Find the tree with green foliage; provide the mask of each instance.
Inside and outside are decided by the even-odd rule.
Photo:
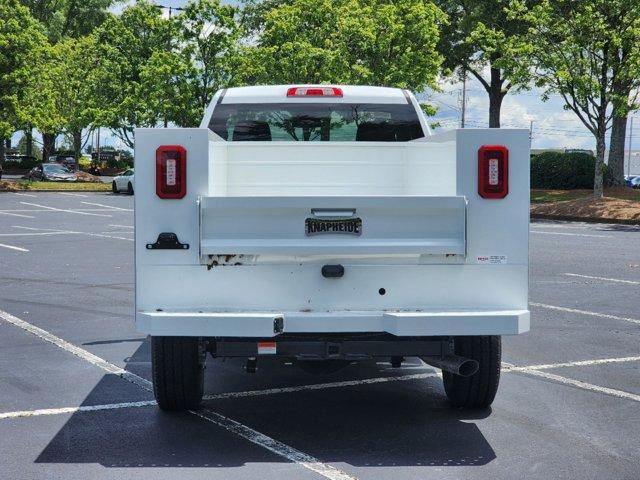
[[[28,9],[24,7],[16,0],[0,0],[0,161],[4,161],[6,141],[22,125],[32,120],[30,111],[25,108],[26,98],[31,84],[36,72],[42,52],[46,44],[46,40],[41,33],[41,28],[37,21],[31,16]]]
[[[188,80],[196,76],[195,69],[183,52],[166,51],[154,51],[148,61],[140,67],[140,81],[135,90],[135,95],[145,107],[139,109],[139,121],[144,125],[154,126],[159,123],[167,129],[170,122],[177,126],[197,126],[202,115],[195,98],[193,85]]]
[[[612,184],[616,186],[624,185],[624,155],[628,115],[639,107],[638,96],[638,90],[640,86],[640,0],[612,0],[609,4],[610,9],[616,12],[613,18],[615,24],[611,26],[611,31],[616,33],[611,51],[612,86],[611,93],[611,100],[613,111],[608,161],[608,167]]]
[[[438,48],[444,58],[443,70],[446,75],[455,74],[461,78],[469,74],[478,80],[489,96],[489,128],[499,128],[501,124],[501,109],[504,98],[509,92],[517,91],[528,86],[531,78],[530,66],[528,60],[531,48],[526,35],[526,24],[516,17],[509,16],[507,8],[511,0],[436,0],[436,4],[448,15],[448,22],[443,25]]]
[[[391,2],[380,0],[340,0],[334,1],[294,0],[290,2],[271,2],[272,8],[258,10],[263,19],[254,16],[251,22],[260,31],[256,43],[244,45],[236,69],[239,73],[235,80],[241,83],[285,84],[292,83],[335,83],[368,84],[406,88],[421,91],[427,86],[434,86],[441,59],[435,48],[439,37],[438,28],[445,20],[443,13],[429,0],[402,0]]]
[[[31,13],[45,28],[45,32],[50,42],[54,44],[68,37],[78,38],[89,34],[109,17],[108,9],[119,0],[20,0],[22,4],[29,8]]]
[[[50,44],[54,45],[67,38],[78,38],[90,34],[94,28],[106,20],[109,16],[108,8],[118,1],[116,0],[19,0],[22,4],[28,8],[34,18],[39,21]],[[53,151],[55,147],[55,141],[59,132],[58,130],[41,130],[43,141],[43,158],[48,157]],[[55,111],[45,111],[36,113],[43,128],[50,129],[55,128],[59,120]],[[38,72],[47,73],[42,71],[45,65],[50,65],[50,59],[45,57],[39,64]],[[37,125],[29,123],[24,126],[27,137],[32,138],[32,127]],[[51,101],[40,103],[39,108],[46,109],[56,101]],[[38,96],[41,101],[45,99],[42,92],[38,92]],[[52,55],[55,50],[49,50]]]
[[[187,124],[198,125],[203,112],[207,107],[216,91],[229,85],[232,81],[233,74],[232,67],[232,60],[237,52],[237,47],[241,32],[238,18],[239,8],[231,5],[221,5],[219,0],[200,0],[188,3],[180,15],[175,18],[179,25],[179,32],[183,47],[182,53],[187,56],[189,63],[194,67],[188,70],[189,79],[196,101],[191,103],[192,110],[196,110],[196,117]]]
[[[96,122],[111,129],[126,145],[132,148],[134,144],[133,131],[135,127],[155,126],[164,119],[163,101],[151,101],[148,88],[152,85],[150,76],[154,66],[149,63],[153,57],[157,67],[161,52],[169,54],[172,61],[177,61],[178,41],[176,22],[162,17],[162,11],[150,2],[142,1],[124,9],[121,15],[108,18],[95,32],[97,47],[93,76],[94,100],[99,107]]]
[[[59,114],[61,119],[61,131],[71,138],[74,153],[76,158],[80,157],[83,146],[82,135],[83,130],[93,124],[96,112],[99,107],[94,101],[92,86],[92,76],[97,47],[95,36],[89,35],[81,38],[66,38],[53,46],[53,52],[48,62],[46,75],[50,76],[54,88],[56,110]]]
[[[624,79],[626,75],[621,75],[620,60],[616,60],[616,56],[623,43],[622,38],[625,34],[626,28],[622,22],[621,14],[626,10],[627,0],[593,0],[589,2],[577,2],[570,0],[545,0],[532,8],[527,8],[522,1],[513,3],[511,15],[527,20],[530,41],[534,47],[532,58],[537,69],[536,84],[547,89],[543,98],[553,92],[561,95],[565,103],[565,108],[573,112],[593,135],[596,142],[596,156],[594,182],[594,195],[602,198],[603,190],[605,139],[612,117],[612,102],[618,111],[622,111],[621,105],[627,101],[614,95],[615,83]]]

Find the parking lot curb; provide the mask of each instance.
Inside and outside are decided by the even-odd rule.
[[[534,219],[556,220],[565,221],[574,221],[592,223],[626,224],[627,225],[640,225],[640,219],[619,219],[611,218],[589,217],[543,214],[531,213],[529,218]]]

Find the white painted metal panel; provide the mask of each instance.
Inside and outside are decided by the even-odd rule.
[[[443,334],[493,334],[519,333],[528,329],[528,259],[529,139],[526,131],[494,129],[449,132],[401,145],[357,143],[337,146],[290,145],[227,144],[205,129],[137,129],[136,134],[136,309],[139,330],[155,334],[221,335],[233,328],[234,335],[261,336],[273,312],[285,312],[290,329],[322,328],[339,331],[342,318],[353,331],[392,330],[402,335]],[[315,255],[316,261],[307,263],[285,249],[278,253],[282,258],[274,264],[211,267],[201,265],[198,197],[213,202],[212,195],[231,202],[233,197],[270,197],[275,202],[303,197],[301,208],[312,209],[311,200],[333,198],[344,207],[344,202],[364,196],[371,206],[399,198],[420,200],[428,196],[467,199],[466,257],[437,255],[405,256],[402,261],[364,254],[360,249]],[[509,148],[509,196],[500,200],[482,199],[477,193],[477,153],[480,145],[501,144]],[[159,145],[182,145],[187,151],[187,196],[178,200],[160,200],[155,193],[155,150]],[[459,225],[457,214],[411,232],[406,225],[389,228],[395,220],[411,214],[398,210],[394,216],[373,212],[389,231],[405,232],[401,238],[447,238],[452,224]],[[255,241],[248,220],[253,214],[258,222],[266,221],[267,210],[260,217],[255,208],[244,205],[246,218],[238,217],[233,231],[233,215],[228,211],[222,230],[211,230],[218,236],[203,235],[203,241],[229,241],[228,247],[237,246],[238,232]],[[181,242],[190,244],[190,250],[145,250],[145,244],[155,241],[160,232],[175,232]],[[322,263],[341,263],[345,268],[345,277],[328,279],[319,274]],[[268,312],[267,316],[245,322],[244,317],[230,319],[228,312]],[[146,315],[159,309],[168,312],[182,311],[181,316]],[[303,231],[298,219],[289,219],[280,212],[281,222],[295,222],[298,234]],[[428,316],[395,313],[409,310],[431,312]],[[211,319],[195,315],[198,311],[219,313]],[[286,234],[285,240],[295,243],[306,239]],[[269,233],[266,223],[257,233]],[[308,173],[308,181],[296,183]],[[366,313],[346,315],[354,310]],[[286,232],[295,232],[291,224]]]
[[[200,249],[202,255],[258,255],[262,254],[283,255],[369,255],[374,254],[461,255],[465,254],[465,197],[435,197],[423,196],[401,197],[351,197],[206,197],[200,199],[201,236]],[[305,235],[305,218],[320,218],[349,211],[345,218],[358,218],[363,222],[361,235],[343,234],[325,234],[310,236]]]
[[[411,312],[341,311],[312,313],[300,312],[259,313],[251,312],[139,312],[137,316],[139,326],[152,335],[156,334],[180,336],[212,336],[276,338],[281,333],[342,333],[362,331],[388,333],[399,336],[428,336],[517,334],[529,330],[529,313],[526,309],[514,311],[491,311]],[[282,332],[273,331],[275,319],[282,319]]]

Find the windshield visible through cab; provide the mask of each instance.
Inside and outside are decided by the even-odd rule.
[[[395,142],[410,141],[424,136],[417,114],[412,104],[320,104],[294,103],[252,104],[236,103],[238,104],[220,104],[215,107],[209,126],[211,130],[227,141],[329,141],[333,142],[348,141],[366,141]]]

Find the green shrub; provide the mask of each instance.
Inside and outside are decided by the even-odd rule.
[[[531,188],[544,189],[589,189],[593,188],[594,177],[595,159],[591,154],[580,152],[569,153],[553,152],[545,152],[531,157]]]

